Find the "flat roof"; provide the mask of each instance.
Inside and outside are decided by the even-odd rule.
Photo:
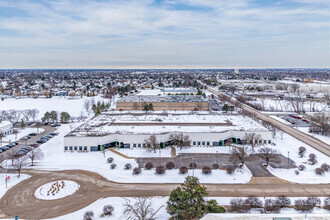
[[[203,96],[181,95],[176,95],[150,96],[146,96],[139,95],[135,96],[125,96],[117,101],[117,103],[122,102],[148,102],[148,103],[152,102],[156,103],[154,102],[207,102],[207,98],[206,100]]]

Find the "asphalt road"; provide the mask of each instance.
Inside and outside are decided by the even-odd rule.
[[[83,208],[101,198],[110,197],[155,196],[168,196],[173,189],[180,185],[178,184],[150,184],[118,183],[106,180],[105,178],[97,174],[86,171],[73,170],[69,171],[41,171],[34,170],[24,172],[32,176],[30,178],[14,186],[4,195],[0,201],[0,218],[12,218],[17,215],[22,219],[39,219],[52,218],[74,212]],[[277,181],[270,177],[266,178],[255,178],[248,184],[205,184],[210,197],[243,197],[251,195],[262,197],[267,196],[265,197],[284,195],[292,197],[321,196],[325,196],[329,195],[330,189],[330,184],[293,184],[277,179]],[[76,181],[80,186],[79,190],[71,196],[56,200],[39,200],[34,195],[35,190],[42,185],[52,181],[65,180]]]
[[[299,131],[289,126],[258,111],[250,107],[231,98],[230,97],[230,101],[232,104],[239,103],[241,106],[241,108],[253,114],[259,119],[263,121],[267,122],[280,129],[288,134],[305,143],[328,156],[330,156],[330,145],[316,138],[305,133]],[[224,96],[229,97],[209,87],[207,87],[208,90],[218,96]]]

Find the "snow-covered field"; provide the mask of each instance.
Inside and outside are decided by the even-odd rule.
[[[109,197],[107,198],[100,199],[86,207],[82,209],[72,213],[60,217],[54,218],[58,220],[75,219],[81,219],[86,211],[94,211],[94,220],[103,219],[113,219],[119,220],[128,219],[123,215],[125,200],[125,198],[117,197]],[[166,210],[166,202],[168,201],[168,197],[152,197],[152,207],[156,210],[160,207],[162,207],[157,214],[155,219],[166,220],[170,218],[170,216]],[[323,217],[330,215],[329,211],[324,209],[316,208],[310,213],[303,213],[296,210],[292,208],[284,208],[280,210],[282,214],[299,216],[304,218],[305,214],[313,214],[317,213]],[[206,197],[207,200],[213,199],[217,200],[218,204],[223,206],[230,205],[230,200],[233,198],[227,197]],[[103,212],[103,205],[111,205],[115,208],[112,216],[104,217],[100,217]],[[252,212],[254,214],[261,213],[251,209],[250,214],[240,214],[240,216],[245,215],[251,216]],[[294,198],[290,198],[293,205],[295,200],[300,199],[307,199],[304,197],[298,197]],[[276,198],[266,197],[267,198],[260,197],[259,199],[264,202],[265,199],[274,199]],[[236,215],[232,213],[227,213],[225,214],[221,214],[229,217]],[[134,202],[133,198],[128,197],[127,199]],[[320,198],[322,203],[323,203],[324,198]],[[272,214],[273,217],[277,214]],[[257,219],[262,219],[261,217]]]
[[[22,129],[20,128],[16,128],[17,132],[18,131],[17,135],[17,139],[15,134],[5,135],[7,136],[3,137],[2,141],[5,142],[10,142],[20,139],[20,138],[25,136],[31,133],[41,133],[45,130],[42,128],[38,128],[40,129],[34,128],[29,127],[27,128]],[[3,144],[5,144],[4,142]]]
[[[276,144],[276,146],[266,145],[273,148],[281,152],[281,154],[287,157],[289,152],[289,158],[295,162],[297,166],[302,165],[306,166],[306,170],[300,172],[297,176],[294,171],[298,169],[281,169],[277,168],[275,169],[269,167],[268,170],[274,175],[280,178],[291,182],[302,183],[330,183],[330,173],[326,172],[321,176],[315,174],[315,169],[319,167],[324,163],[330,164],[330,158],[320,152],[287,134],[283,134],[283,141],[279,134],[277,134],[275,138],[271,141]],[[317,157],[318,164],[313,165],[308,165],[308,154],[314,153]],[[306,149],[306,153],[303,158],[299,158],[298,154],[298,150],[300,146],[304,146]]]
[[[6,173],[0,173],[0,200],[6,192],[11,188],[20,182],[29,178],[30,176],[25,174],[21,174],[21,175],[18,179],[18,175],[16,174],[7,174],[7,176],[10,176],[10,178],[7,183],[7,189],[6,186],[5,178],[6,178]]]
[[[60,199],[73,194],[79,189],[79,185],[75,182],[67,180],[63,180],[63,181],[52,182],[45,184],[41,186],[35,191],[35,195],[38,199],[47,200],[51,200]]]
[[[182,183],[184,179],[187,175],[192,175],[192,169],[186,175],[180,175],[177,169],[171,170],[166,170],[165,174],[161,175],[157,175],[154,170],[142,170],[142,173],[138,175],[132,175],[132,169],[137,166],[138,166],[134,159],[127,159],[115,154],[110,151],[106,151],[105,156],[100,152],[78,153],[64,152],[63,147],[63,138],[70,130],[69,125],[63,125],[58,129],[59,134],[46,143],[39,146],[44,153],[44,159],[36,164],[38,165],[31,168],[37,169],[58,170],[68,170],[75,169],[92,171],[101,175],[110,180],[118,182],[131,183],[142,183],[146,182],[159,183]],[[198,169],[194,170],[194,175],[198,177],[202,183],[245,183],[249,182],[252,176],[251,172],[245,167],[242,169],[236,171],[233,175],[229,175],[223,170],[212,170],[212,174],[206,175],[202,174],[201,170]],[[110,165],[105,161],[109,157],[114,157],[114,163],[118,166],[114,169],[110,169]],[[129,163],[133,166],[131,170],[124,170],[125,163]],[[167,156],[169,151],[167,149],[166,151]]]
[[[84,96],[83,98],[58,97],[57,96],[50,98],[36,98],[38,99],[30,98],[25,98],[17,99],[13,98],[7,99],[0,101],[0,110],[8,110],[12,109],[19,110],[31,109],[35,109],[35,108],[39,110],[38,119],[42,118],[45,112],[54,110],[60,112],[64,111],[69,113],[72,116],[78,117],[82,114],[86,115],[86,111],[84,110],[83,105],[85,100],[90,100],[94,99],[95,103],[99,101],[109,102],[109,99],[105,99],[99,96],[92,97],[88,97]]]

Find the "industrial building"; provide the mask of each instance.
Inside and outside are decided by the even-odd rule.
[[[11,122],[7,121],[3,121],[1,122],[0,123],[0,135],[4,136],[12,133],[13,131],[13,124]]]
[[[116,111],[143,111],[146,104],[147,105],[152,104],[154,111],[208,111],[210,106],[209,101],[202,96],[186,95],[167,95],[165,96],[126,96],[117,101],[116,106]]]
[[[200,113],[198,114],[144,114],[132,113],[114,112],[112,113],[104,113],[77,128],[64,137],[64,151],[98,151],[104,148],[118,147],[123,148],[141,148],[146,140],[152,135],[155,135],[161,147],[165,147],[171,144],[168,137],[173,133],[181,133],[188,136],[191,141],[191,146],[198,146],[203,147],[210,146],[219,147],[223,146],[229,141],[237,144],[244,143],[245,134],[252,133],[260,134],[262,143],[271,143],[272,135],[268,130],[252,120],[246,117],[239,115],[224,115]]]

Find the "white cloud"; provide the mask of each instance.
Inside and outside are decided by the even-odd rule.
[[[173,65],[209,67],[219,67],[224,65],[257,67],[270,65],[289,66],[302,66],[306,64],[319,67],[327,67],[329,58],[329,8],[306,4],[301,0],[295,0],[305,4],[295,7],[288,7],[283,3],[279,5],[257,5],[251,0],[234,0],[230,1],[222,0],[169,0],[160,5],[156,5],[150,0],[117,1],[95,2],[90,0],[78,1],[63,0],[59,1],[48,1],[44,4],[24,0],[15,4],[6,2],[6,6],[20,9],[26,12],[30,17],[0,17],[0,61],[0,68],[44,68],[49,67],[67,68],[76,67],[93,68],[138,65],[154,67]],[[20,34],[16,36],[1,36],[1,29],[14,31]],[[201,7],[202,10],[176,9],[176,6],[185,4],[191,7]],[[321,3],[325,1],[316,0]]]

